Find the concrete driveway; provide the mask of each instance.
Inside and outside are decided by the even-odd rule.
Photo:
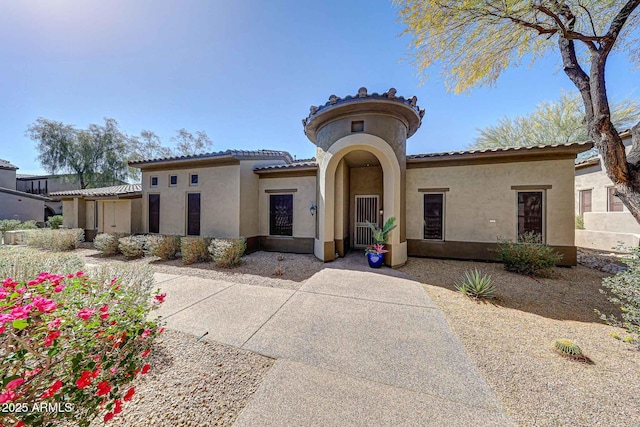
[[[236,426],[289,426],[456,425],[493,426],[513,425],[504,413],[495,395],[420,284],[390,269],[374,270],[355,269],[347,262],[335,262],[313,276],[297,291],[247,285],[182,276],[157,274],[158,284],[168,297],[159,314],[165,316],[168,327],[198,335],[208,332],[207,338],[278,359],[261,386],[235,422]]]

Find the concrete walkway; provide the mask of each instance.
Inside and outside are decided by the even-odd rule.
[[[208,332],[207,338],[263,354],[278,359],[261,386],[235,422],[235,426],[297,426],[448,425],[501,426],[513,424],[504,414],[497,399],[421,285],[390,269],[373,270],[360,267],[362,259],[356,264],[348,258],[333,263],[313,276],[297,291],[278,289],[156,273],[158,284],[168,297],[159,314],[165,316],[168,327],[198,335]]]

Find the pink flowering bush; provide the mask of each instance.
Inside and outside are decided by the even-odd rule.
[[[152,367],[145,362],[161,329],[157,320],[148,320],[150,311],[164,301],[165,294],[152,296],[150,291],[141,299],[141,287],[121,285],[117,278],[106,284],[92,279],[81,271],[74,274],[62,275],[43,273],[29,282],[18,282],[10,278],[3,279],[0,289],[0,403],[10,410],[1,414],[2,424],[19,426],[28,425],[48,426],[61,424],[65,421],[71,421],[85,427],[100,413],[106,423],[122,411],[122,402],[132,399],[136,389],[129,384],[139,375],[147,373]],[[48,411],[32,410],[48,403]]]

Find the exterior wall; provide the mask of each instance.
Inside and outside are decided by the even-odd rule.
[[[310,207],[316,203],[316,177],[310,176],[305,177],[271,178],[264,178],[259,180],[259,210],[260,214],[259,229],[260,236],[269,236],[269,194],[293,194],[293,238],[314,238],[315,234],[315,216],[311,215]],[[286,240],[291,238],[288,237],[275,236],[270,239]],[[284,190],[293,190],[297,190],[292,193],[288,191],[267,193],[267,191]]]
[[[95,221],[96,209],[96,202],[92,200],[85,200],[85,229],[92,230],[96,229]]]
[[[16,170],[0,169],[0,187],[9,189],[16,190]]]
[[[339,163],[336,171],[335,192],[336,200],[342,200],[342,203],[337,203],[335,207],[334,230],[334,234],[336,237],[336,250],[339,256],[344,256],[349,249],[351,240],[349,231],[350,213],[349,207],[350,193],[350,169],[343,158]]]
[[[16,219],[21,221],[34,220],[38,222],[44,221],[44,201],[16,195],[0,192],[0,219]]]
[[[131,200],[98,200],[98,217],[99,221],[98,232],[103,233],[119,233],[132,234],[132,217]]]
[[[349,234],[351,242],[355,242],[355,197],[358,195],[379,195],[379,211],[384,206],[383,189],[383,173],[381,167],[359,167],[357,168],[350,168],[350,186],[348,206],[349,206],[349,223],[348,221]],[[381,226],[379,218],[378,225]]]
[[[131,209],[131,234],[144,233],[143,222],[143,198],[130,199]]]
[[[409,169],[407,173],[407,238],[414,241],[413,247],[417,248],[422,244],[447,246],[445,242],[463,242],[470,247],[469,243],[496,243],[498,238],[517,239],[517,191],[527,191],[550,186],[545,192],[545,235],[547,244],[569,250],[564,258],[572,258],[575,263],[574,232],[574,205],[573,158],[524,162],[468,165]],[[445,193],[444,242],[423,240],[423,192],[419,189],[449,189]],[[527,186],[525,190],[514,190],[511,186]]]
[[[74,208],[74,199],[65,199],[62,201],[63,209],[63,226],[69,228],[77,228],[77,214]]]
[[[143,230],[148,233],[148,194],[160,194],[160,234],[175,235],[186,235],[186,207],[187,194],[192,192],[201,193],[201,235],[213,237],[240,237],[240,165],[235,165],[209,167],[150,171],[143,171],[142,176],[143,202]],[[198,174],[199,182],[197,186],[189,186],[189,174]],[[173,187],[169,186],[169,175],[177,175],[178,179],[177,186]],[[150,187],[150,179],[154,176],[158,177],[158,187]]]

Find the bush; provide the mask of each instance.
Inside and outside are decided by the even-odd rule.
[[[118,249],[125,257],[129,259],[143,257],[144,255],[144,240],[137,236],[130,236],[126,237],[123,237],[118,240]]]
[[[181,241],[179,236],[148,236],[147,247],[151,254],[151,255],[156,256],[163,260],[171,260],[176,258],[177,254],[180,250]]]
[[[55,215],[48,218],[47,225],[52,229],[59,229],[60,227],[63,223],[63,216],[61,215]]]
[[[575,218],[575,229],[585,230],[584,223],[584,219],[582,215],[576,215]]]
[[[23,222],[18,221],[20,220],[7,219],[3,220],[0,220],[0,232],[3,233],[6,231],[19,230],[27,230],[34,229],[38,228],[35,220],[30,220]]]
[[[29,248],[7,248],[0,251],[0,277],[11,277],[18,281],[27,281],[36,276],[41,272],[46,271],[58,274],[65,274],[74,273],[84,268],[84,264],[80,258],[73,254],[65,253],[45,253]]]
[[[226,268],[234,267],[240,264],[241,258],[244,254],[246,249],[246,239],[243,238],[235,239],[213,239],[209,245],[208,250],[216,266]]]
[[[32,247],[54,251],[63,251],[74,250],[80,242],[84,241],[84,230],[80,229],[61,229],[57,230],[47,229],[39,229],[37,230],[28,230],[25,235],[25,244]]]
[[[94,248],[100,252],[104,256],[112,256],[118,254],[119,239],[117,235],[113,234],[103,233],[99,233],[94,239]]]
[[[506,240],[500,240],[498,246],[499,260],[503,263],[506,270],[525,275],[548,276],[553,270],[557,263],[562,259],[562,255],[555,252],[553,248],[545,244],[541,243],[541,239],[539,235],[535,233],[526,233],[520,236],[520,242],[516,243]]]
[[[12,403],[20,408],[32,408],[34,404],[58,405],[67,411],[14,411],[3,414],[3,424],[52,425],[70,424],[88,426],[103,410],[105,423],[122,410],[122,401],[130,401],[136,390],[129,384],[140,374],[146,374],[151,368],[146,359],[160,332],[158,320],[148,320],[150,311],[165,298],[163,294],[151,299],[151,294],[141,295],[139,290],[123,285],[115,278],[107,284],[98,283],[81,271],[67,276],[43,273],[27,282],[5,279],[0,287],[4,302],[0,307],[0,368],[3,387],[0,392],[0,403]]]
[[[21,230],[33,230],[39,228],[36,221],[34,220],[29,220],[24,222],[23,222],[19,225],[18,229]]]
[[[182,260],[185,265],[193,264],[199,262],[206,262],[211,260],[208,250],[208,239],[201,237],[183,237],[181,240],[181,248]]]
[[[133,291],[132,298],[139,298],[138,303],[144,304],[145,300],[152,291],[154,287],[155,281],[152,267],[148,265],[132,264],[126,264],[115,262],[109,262],[90,267],[89,270],[91,277],[95,280],[97,285],[107,286],[111,286],[111,282],[116,276],[119,280],[119,284],[128,288]]]
[[[495,286],[493,285],[491,275],[483,274],[475,268],[473,271],[467,271],[460,283],[455,286],[459,292],[469,297],[477,299],[489,299],[494,298]]]
[[[615,304],[620,305],[621,311],[620,317],[613,315],[608,316],[596,310],[600,314],[601,318],[611,325],[624,328],[631,336],[625,339],[624,341],[636,344],[640,351],[640,248],[627,248],[629,254],[622,260],[627,266],[626,270],[618,272],[615,276],[605,278],[602,284],[605,288],[609,289],[611,294],[608,299]]]

